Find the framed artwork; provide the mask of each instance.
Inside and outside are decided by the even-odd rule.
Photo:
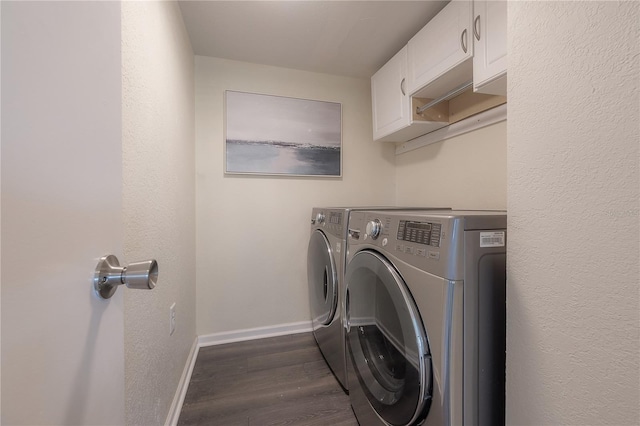
[[[333,177],[340,177],[342,173],[342,141],[341,104],[337,103],[234,91],[225,91],[225,174],[246,174]]]

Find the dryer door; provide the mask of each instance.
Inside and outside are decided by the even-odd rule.
[[[330,324],[333,319],[337,308],[338,282],[336,264],[330,244],[327,238],[323,232],[317,230],[312,233],[309,244],[308,251],[308,260],[307,267],[309,290],[311,317],[314,331],[321,326]]]
[[[347,321],[348,349],[352,370],[370,405],[385,422],[394,425],[405,425],[414,424],[426,416],[430,405],[432,384],[431,361],[426,335],[416,306],[405,283],[396,270],[384,257],[373,251],[364,250],[356,254],[348,265],[346,276],[348,291]]]

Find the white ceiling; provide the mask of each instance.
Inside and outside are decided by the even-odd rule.
[[[368,78],[407,43],[409,39],[443,8],[447,1],[230,1],[192,1],[180,0],[179,3],[195,54],[330,74]]]

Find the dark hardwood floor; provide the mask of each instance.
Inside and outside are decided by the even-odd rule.
[[[354,426],[358,424],[351,410],[348,395],[344,392],[326,364],[311,333],[304,333],[201,348],[198,354],[179,420],[177,425],[217,425],[232,426],[237,425],[252,426],[281,425]]]

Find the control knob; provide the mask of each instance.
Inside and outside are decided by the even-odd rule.
[[[322,224],[325,220],[325,215],[321,212],[319,212],[316,217],[316,224]]]
[[[374,219],[374,220],[368,222],[366,226],[366,232],[371,238],[375,240],[380,234],[382,229],[382,225],[380,221],[378,219]]]

